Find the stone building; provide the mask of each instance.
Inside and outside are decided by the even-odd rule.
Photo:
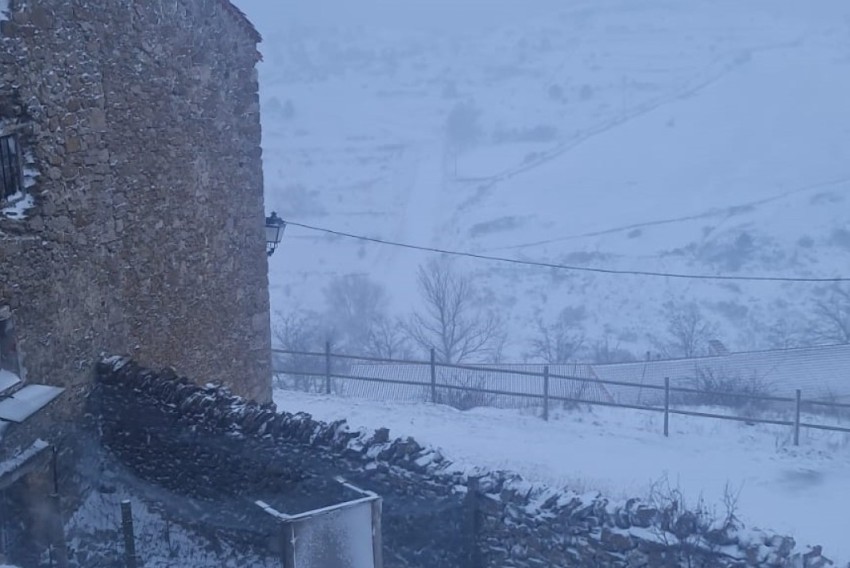
[[[227,0],[0,0],[0,310],[8,315],[0,329],[0,367],[31,381],[66,389],[55,405],[63,416],[78,410],[91,382],[95,361],[103,353],[128,354],[155,367],[169,366],[187,375],[220,382],[240,395],[262,402],[270,401],[270,333],[257,72],[259,35],[244,15]]]

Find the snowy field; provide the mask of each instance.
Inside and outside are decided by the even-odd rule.
[[[710,274],[753,274],[831,277],[845,270],[849,263],[850,125],[850,3],[843,0],[803,3],[793,0],[694,0],[689,2],[600,0],[592,2],[438,1],[412,0],[402,9],[384,0],[350,3],[334,0],[307,3],[236,0],[264,33],[260,79],[267,206],[289,220],[402,242],[574,265]],[[667,301],[697,301],[730,350],[774,347],[767,333],[783,321],[796,331],[807,326],[820,286],[639,279],[521,268],[471,260],[460,262],[509,323],[508,358],[519,359],[537,317],[580,305],[585,309],[580,325],[590,341],[609,334],[612,341],[641,354],[666,327],[659,308]],[[402,316],[418,304],[414,273],[429,255],[332,237],[291,226],[269,266],[273,313],[324,308],[322,292],[336,276],[362,273],[388,289],[391,314]],[[461,103],[477,109],[479,136],[460,151],[446,133],[447,116]]]
[[[412,436],[421,443],[436,447],[461,470],[500,469],[517,472],[528,481],[580,491],[599,491],[613,499],[647,496],[654,484],[667,483],[682,490],[688,500],[694,503],[700,496],[721,511],[725,494],[738,495],[738,516],[750,528],[759,528],[793,536],[799,546],[822,545],[828,558],[850,562],[850,545],[847,541],[846,511],[850,511],[850,493],[845,489],[850,475],[850,435],[802,430],[800,446],[795,448],[789,428],[672,416],[669,439],[662,436],[662,415],[619,409],[599,408],[556,412],[548,423],[529,412],[481,408],[462,412],[443,405],[387,403],[278,390],[274,397],[279,409],[290,412],[304,411],[323,421],[345,418],[353,429],[388,427],[392,437]]]

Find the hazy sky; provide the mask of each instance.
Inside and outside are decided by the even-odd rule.
[[[427,29],[437,29],[453,32],[461,32],[482,27],[490,27],[515,22],[519,19],[533,18],[564,7],[564,3],[556,0],[536,0],[532,3],[513,0],[468,0],[461,2],[454,0],[308,0],[282,0],[273,2],[268,0],[234,0],[236,4],[246,12],[263,34],[271,34],[276,27],[293,23],[299,25],[360,25],[380,27]]]

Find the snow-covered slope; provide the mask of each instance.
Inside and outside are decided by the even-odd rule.
[[[398,241],[575,265],[688,273],[835,276],[850,267],[850,80],[850,4],[839,0],[805,3],[789,0],[696,0],[685,3],[664,0],[575,2],[444,2],[367,0],[356,5],[332,0],[304,5],[239,0],[265,37],[260,73],[268,208],[291,220]],[[642,352],[664,327],[660,306],[669,300],[698,301],[730,348],[767,347],[767,330],[778,320],[805,320],[818,287],[798,284],[736,284],[553,272],[470,260],[462,262],[494,296],[509,321],[514,357],[520,353],[537,313],[553,314],[568,306],[584,306],[584,333],[595,339],[607,332],[624,346]],[[407,312],[416,302],[415,271],[427,254],[329,237],[291,226],[270,267],[273,311],[322,306],[321,290],[334,275],[363,271],[389,289],[395,312]],[[446,133],[446,116],[462,102],[479,110],[480,137],[460,152]]]
[[[678,488],[690,505],[703,498],[708,509],[722,514],[726,497],[736,508],[735,514],[749,529],[759,528],[793,536],[802,552],[818,544],[836,566],[845,566],[850,557],[845,518],[850,496],[845,487],[850,470],[849,437],[842,433],[805,430],[799,447],[793,446],[790,429],[767,425],[752,425],[679,416],[672,418],[670,438],[662,436],[662,416],[630,410],[596,407],[591,410],[557,411],[550,422],[519,411],[479,408],[464,412],[440,405],[369,401],[279,390],[274,401],[287,412],[307,411],[320,420],[331,421],[345,418],[353,428],[389,427],[391,436],[411,436],[423,444],[436,447],[461,471],[501,469],[518,473],[529,482],[581,492],[598,490],[613,501],[635,497],[646,498],[657,486]]]

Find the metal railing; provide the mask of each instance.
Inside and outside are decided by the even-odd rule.
[[[799,445],[801,429],[850,433],[850,427],[802,420],[803,410],[820,417],[825,411],[850,414],[850,404],[804,399],[802,389],[796,389],[794,397],[719,391],[672,385],[668,377],[662,385],[584,377],[549,372],[556,365],[505,364],[483,365],[437,363],[432,349],[430,360],[396,359],[333,353],[329,343],[322,352],[273,349],[274,371],[284,387],[325,393],[348,394],[341,385],[357,382],[416,387],[419,393],[410,396],[421,402],[441,403],[452,400],[451,392],[477,396],[475,406],[499,406],[485,397],[508,397],[538,403],[542,410],[542,418],[548,421],[553,403],[621,408],[663,414],[663,434],[669,436],[670,415],[676,415],[741,422],[752,424],[767,424],[792,428],[794,445]],[[632,388],[642,391],[653,391],[660,395],[658,405],[627,402],[600,395],[607,387]],[[697,401],[701,399],[745,401],[734,406],[750,410],[750,414],[724,414],[694,409],[693,406],[724,406],[720,404],[685,404],[685,400]],[[759,417],[751,410],[767,407],[794,411],[789,419]],[[500,375],[523,378],[520,384],[523,388],[487,387],[488,382],[501,382],[494,378]],[[371,366],[372,375],[353,371],[351,362],[364,362],[380,365],[385,376],[372,376],[379,367]],[[446,381],[444,370],[455,370],[473,374],[464,376],[469,384],[452,384]],[[299,385],[287,384],[287,376],[305,379]],[[569,382],[572,387],[566,390],[553,388],[560,381]],[[401,377],[414,368],[415,379]],[[537,365],[541,371],[527,370]],[[333,366],[338,361],[345,364]]]

